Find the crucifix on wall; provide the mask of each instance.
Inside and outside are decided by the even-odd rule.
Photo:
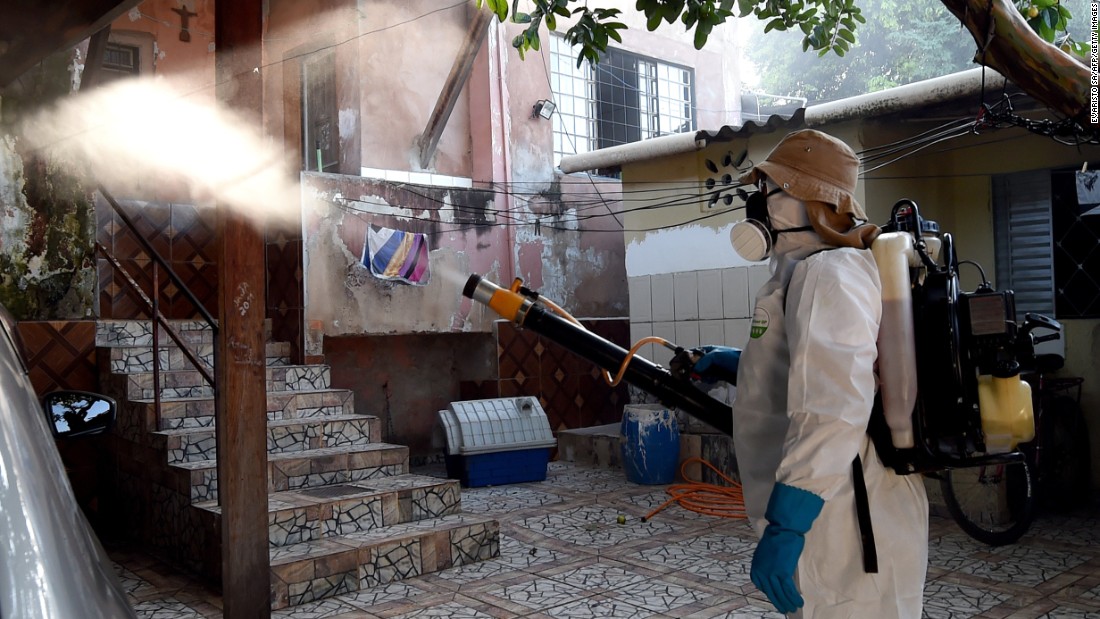
[[[180,15],[181,21],[181,31],[179,36],[179,40],[185,42],[190,42],[191,38],[189,30],[189,21],[191,17],[197,16],[197,12],[191,12],[185,4],[181,4],[180,8],[173,8],[172,11]]]

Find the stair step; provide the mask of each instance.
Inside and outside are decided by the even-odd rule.
[[[331,385],[330,368],[326,365],[287,365],[266,367],[266,389],[268,393],[282,392],[315,391],[329,389]],[[213,397],[212,389],[199,372],[192,370],[173,370],[160,372],[161,398],[182,398]],[[123,393],[128,400],[153,399],[153,372],[145,373],[111,374],[109,378],[118,388],[117,393]]]
[[[454,514],[394,526],[271,549],[270,560],[272,579],[272,610],[304,604],[450,568],[500,557],[499,523],[491,518],[461,514]]]
[[[400,475],[408,473],[408,446],[377,442],[364,445],[349,445],[289,453],[269,454],[268,459],[267,485],[269,493],[291,490],[307,489]],[[193,503],[217,499],[217,460],[198,460],[171,464],[170,468],[180,491],[189,494]]]
[[[111,373],[122,374],[153,372],[153,350],[151,345],[100,347],[96,350],[101,356],[99,367],[107,367]],[[179,346],[170,340],[159,342],[159,367],[160,371],[194,370],[194,366]],[[265,342],[265,360],[269,367],[290,365],[290,342]],[[191,351],[208,369],[213,367],[214,343],[200,343],[189,346]]]
[[[376,416],[351,414],[268,421],[267,427],[267,449],[269,453],[300,452],[317,448],[369,443],[373,440],[380,440],[380,422]],[[198,460],[216,459],[216,437],[214,427],[202,427],[158,431],[152,434],[155,447],[164,447],[170,464]]]
[[[321,389],[309,391],[273,392],[267,395],[267,416],[270,421],[354,414],[353,392],[345,389]],[[214,427],[215,401],[212,395],[207,397],[171,398],[161,400],[161,412],[159,422],[155,416],[155,402],[151,399],[133,399],[129,401],[140,408],[137,413],[142,418],[141,427],[151,432],[155,430],[182,430]]]
[[[460,511],[460,485],[458,481],[410,474],[400,475],[333,485],[270,493],[268,499],[269,546],[281,547],[371,531],[456,514]],[[216,528],[222,509],[216,501],[206,501],[193,504],[202,518]]]
[[[381,421],[373,416],[355,414],[354,395],[350,390],[331,388],[331,370],[324,364],[290,365],[290,344],[265,344],[265,375],[268,455],[266,473],[273,608],[283,608],[499,556],[499,522],[486,517],[461,514],[460,482],[409,474],[409,447],[381,442]],[[221,570],[221,513],[218,504],[218,480],[213,391],[166,334],[159,338],[158,371],[161,411],[154,411],[152,327],[149,321],[101,321],[97,323],[97,358],[102,388],[120,401],[117,423],[125,516],[133,521],[135,538],[217,581]],[[200,321],[172,321],[173,327],[201,360],[210,363],[214,352],[212,330]],[[271,335],[270,323],[265,321],[265,336]]]
[[[96,347],[152,346],[152,322],[147,320],[97,320]],[[213,332],[208,324],[201,320],[168,320],[169,324],[185,342],[190,344],[209,343],[213,341]],[[161,343],[171,342],[171,336],[162,327],[159,336]]]

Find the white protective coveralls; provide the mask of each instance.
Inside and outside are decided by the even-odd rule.
[[[749,518],[759,535],[767,525],[764,515],[775,482],[812,492],[826,502],[813,523],[797,565],[796,582],[806,605],[792,616],[807,619],[919,619],[927,565],[928,503],[920,475],[900,476],[883,466],[866,432],[876,387],[873,367],[881,313],[881,287],[876,265],[869,250],[831,247],[813,230],[779,234],[772,259],[773,277],[758,291],[750,339],[740,358],[734,414],[734,444]],[[878,573],[865,573],[851,466],[857,453],[862,462],[878,559]],[[777,230],[808,226],[805,204],[784,193],[768,199],[772,225]]]

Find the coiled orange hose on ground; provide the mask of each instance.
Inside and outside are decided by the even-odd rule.
[[[729,518],[747,518],[741,484],[726,476],[709,462],[694,456],[684,461],[681,466],[681,477],[688,481],[668,486],[666,492],[672,497],[642,518],[644,523],[671,504],[676,503],[687,510],[706,515]],[[695,463],[699,463],[706,466],[730,485],[725,486],[689,480],[687,476],[687,466]]]

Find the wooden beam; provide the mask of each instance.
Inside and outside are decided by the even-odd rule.
[[[0,88],[8,85],[50,54],[68,49],[109,25],[118,17],[139,4],[143,0],[60,0],[53,2],[37,0],[33,2],[0,3],[7,6],[0,7],[0,40],[5,44],[0,47]]]
[[[476,13],[468,28],[465,38],[435,105],[426,127],[418,141],[420,149],[420,168],[427,168],[434,154],[439,140],[460,93],[468,80],[478,51],[485,40],[488,30],[488,26],[494,15],[485,4],[480,10],[474,9]]]
[[[222,578],[224,616],[228,619],[270,617],[270,572],[268,548],[265,331],[265,249],[263,231],[230,205],[217,204],[219,335],[216,347],[217,363],[216,430],[219,500],[222,512],[221,526]],[[263,0],[235,0],[215,3],[216,93],[218,102],[244,118],[257,133],[262,131],[262,65],[261,46]]]
[[[80,90],[85,91],[97,85],[100,80],[100,76],[102,72],[102,65],[110,33],[110,24],[94,34],[90,37],[88,49],[81,80]]]

